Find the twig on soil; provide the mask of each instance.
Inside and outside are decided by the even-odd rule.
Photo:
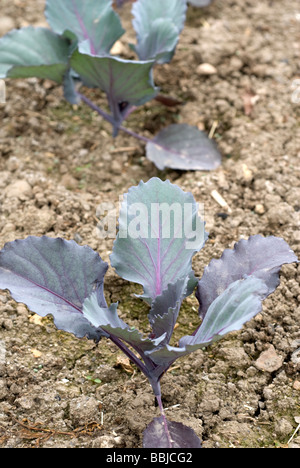
[[[95,421],[88,422],[83,426],[76,428],[72,431],[62,431],[54,429],[50,429],[44,428],[39,426],[39,423],[32,425],[20,421],[11,415],[12,420],[14,421],[23,428],[21,435],[22,439],[36,439],[37,446],[39,446],[40,442],[44,442],[48,440],[53,436],[59,435],[72,437],[76,437],[79,435],[92,435],[97,429],[100,430],[103,428],[102,419],[101,417],[101,424]]]
[[[117,148],[110,150],[110,152],[111,154],[127,152],[133,152],[138,150],[138,147],[134,146],[126,146],[128,147],[123,147]]]
[[[177,404],[173,405],[169,407],[165,408],[165,411],[176,408],[181,406],[181,404]]]
[[[218,126],[218,121],[214,121],[212,125],[211,129],[208,136],[209,139],[212,139],[216,130]]]
[[[214,199],[222,208],[226,208],[228,212],[229,213],[233,212],[227,203],[221,195],[216,191],[218,190],[213,190],[211,193],[211,195]]]

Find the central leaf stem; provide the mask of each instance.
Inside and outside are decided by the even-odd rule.
[[[169,448],[172,448],[173,446],[171,436],[169,431],[167,419],[165,413],[162,402],[160,393],[159,395],[156,395],[156,397],[161,413],[161,415],[163,419],[164,428],[168,442]]]
[[[111,115],[104,111],[95,104],[88,98],[84,95],[78,92],[77,93],[77,94],[81,100],[85,102],[91,109],[95,111],[102,117],[110,123],[114,127],[116,123],[114,119]],[[144,142],[145,143],[151,142],[152,140],[142,135],[140,135],[135,132],[120,125],[118,129],[123,131],[131,136]]]

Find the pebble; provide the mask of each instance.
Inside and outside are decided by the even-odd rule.
[[[265,213],[265,210],[264,205],[260,204],[256,204],[254,211],[258,214],[261,215]]]
[[[32,194],[32,189],[28,182],[25,180],[17,180],[17,181],[10,184],[5,188],[4,192],[7,198],[18,198],[22,200],[25,198],[30,198]]]
[[[0,37],[4,35],[10,31],[11,30],[15,28],[15,24],[13,19],[11,17],[7,16],[1,16],[0,19]]]
[[[275,349],[273,345],[270,345],[270,346],[267,350],[262,352],[259,357],[255,362],[256,367],[260,370],[267,372],[273,372],[277,370],[282,366],[283,362],[283,358],[279,355],[277,354]]]
[[[93,396],[89,397],[83,395],[77,398],[73,398],[70,402],[69,414],[73,424],[76,426],[83,424],[85,422],[92,420],[98,420],[100,416],[99,409],[99,402]]]
[[[120,55],[125,53],[126,52],[126,48],[125,47],[122,43],[122,42],[118,40],[118,42],[117,40],[113,46],[110,51],[110,55]]]
[[[0,378],[0,400],[1,400],[7,397],[8,393],[8,389],[5,381],[3,378]]]
[[[296,380],[293,385],[293,388],[298,391],[300,391],[300,381],[298,380]]]
[[[293,219],[294,211],[292,207],[286,203],[283,202],[275,205],[270,208],[267,213],[267,217],[270,225],[282,225],[290,223]]]
[[[114,448],[119,446],[123,443],[124,443],[122,438],[121,436],[105,435],[94,439],[92,444],[94,448]]]
[[[212,65],[208,63],[202,63],[197,67],[196,71],[198,75],[204,75],[208,76],[210,75],[217,74],[217,69]]]
[[[69,190],[76,190],[78,186],[78,181],[73,177],[69,174],[65,174],[61,179],[61,184],[67,188]]]
[[[300,244],[300,231],[294,231],[292,234],[293,239],[294,243]]]
[[[292,425],[288,420],[284,418],[281,418],[275,422],[275,426],[274,427],[276,434],[280,435],[282,437],[286,437],[291,434],[293,430],[293,426]]]

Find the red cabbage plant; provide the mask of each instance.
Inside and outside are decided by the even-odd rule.
[[[139,0],[132,5],[133,23],[136,34],[136,44],[130,44],[137,56],[137,60],[127,60],[109,53],[113,46],[124,33],[118,13],[112,8],[112,0],[46,0],[45,16],[51,28],[27,27],[11,31],[0,39],[0,78],[21,78],[36,77],[42,79],[49,79],[63,86],[65,99],[72,104],[85,103],[112,124],[114,137],[121,130],[146,143],[146,156],[160,169],[167,167],[184,170],[212,170],[221,164],[221,156],[215,144],[206,134],[195,127],[184,124],[174,124],[164,129],[151,140],[123,126],[122,122],[138,107],[153,99],[168,102],[166,98],[158,97],[158,88],[154,85],[153,72],[155,65],[170,62],[175,52],[179,37],[185,22],[187,6],[186,0],[164,0],[164,9],[161,8],[161,0]],[[81,86],[100,89],[106,95],[110,113],[100,108],[81,92]]]
[[[279,237],[255,235],[236,243],[233,250],[226,249],[220,259],[213,259],[206,268],[200,280],[196,278],[192,266],[192,258],[204,245],[208,236],[205,230],[205,223],[198,214],[198,206],[191,193],[185,193],[177,186],[153,177],[147,182],[130,188],[121,206],[118,231],[110,258],[111,265],[121,278],[142,285],[144,293],[140,296],[149,306],[149,331],[145,335],[119,318],[117,303],[107,304],[104,293],[104,279],[108,266],[92,248],[59,238],[32,237],[7,243],[0,253],[0,289],[9,290],[13,299],[26,305],[32,311],[42,316],[52,314],[56,328],[72,333],[79,338],[86,337],[97,342],[103,337],[112,341],[138,368],[147,378],[157,400],[161,414],[149,424],[144,433],[143,444],[144,448],[201,448],[201,443],[195,432],[187,426],[167,419],[163,407],[160,382],[163,375],[177,359],[209,345],[233,330],[238,330],[262,309],[262,301],[274,291],[279,284],[279,274],[282,264],[298,262],[297,257],[284,240]],[[199,326],[188,335],[182,337],[176,347],[170,343],[182,301],[195,290],[199,305]]]

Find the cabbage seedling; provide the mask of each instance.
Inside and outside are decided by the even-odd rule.
[[[125,195],[120,211],[118,234],[114,242],[110,261],[117,274],[124,279],[142,285],[144,293],[140,296],[149,306],[149,331],[145,335],[119,318],[117,303],[107,304],[104,294],[104,279],[108,266],[92,248],[59,238],[31,237],[6,244],[0,253],[0,288],[9,290],[15,300],[26,304],[29,309],[42,316],[53,315],[56,328],[99,342],[103,337],[111,340],[138,368],[147,378],[152,388],[161,412],[148,426],[144,433],[143,446],[150,448],[201,448],[200,440],[192,429],[180,423],[167,420],[162,403],[160,382],[163,375],[177,359],[209,345],[233,330],[238,330],[262,309],[262,301],[275,290],[279,283],[279,271],[284,263],[298,262],[297,257],[284,240],[279,237],[255,235],[236,243],[233,250],[226,249],[220,259],[213,259],[206,268],[200,280],[196,278],[192,266],[192,258],[204,245],[208,236],[205,230],[205,223],[198,214],[198,206],[193,196],[168,181],[153,178],[132,188]],[[199,305],[199,326],[188,335],[182,337],[176,347],[170,343],[182,301],[195,290]]]
[[[49,79],[63,86],[65,98],[72,104],[78,104],[82,101],[111,123],[114,137],[121,130],[146,143],[146,156],[161,170],[167,167],[183,170],[212,170],[221,164],[221,156],[214,142],[203,132],[194,127],[184,124],[174,124],[164,129],[151,140],[121,125],[125,118],[138,107],[153,99],[167,102],[168,100],[158,96],[158,89],[153,82],[153,69],[156,64],[170,62],[175,52],[179,37],[185,22],[187,5],[186,0],[164,0],[164,8],[161,8],[161,0],[139,0],[132,5],[133,22],[137,43],[130,46],[137,55],[137,60],[128,60],[110,54],[112,47],[124,33],[119,16],[112,6],[112,0],[46,0],[45,15],[51,29],[31,26],[11,31],[0,39],[0,78],[21,78],[36,77],[42,79]],[[100,108],[81,92],[81,85],[91,88],[99,89],[106,94],[110,114]]]

